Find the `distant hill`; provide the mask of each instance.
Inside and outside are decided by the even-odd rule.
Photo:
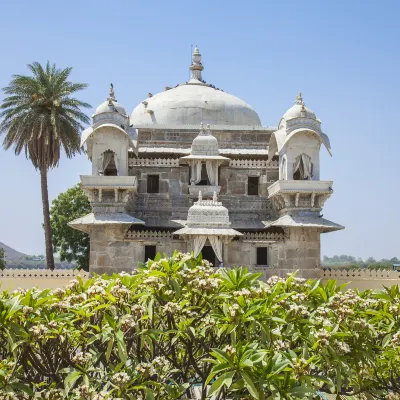
[[[4,248],[5,260],[15,261],[20,259],[22,258],[23,259],[28,256],[27,255],[16,250],[12,248],[1,242],[0,243],[0,248]]]
[[[35,269],[47,269],[45,257],[41,256],[33,256],[22,253],[1,242],[0,243],[0,248],[4,249],[5,258],[6,264],[6,268],[12,268]],[[56,268],[61,269],[72,269],[76,267],[75,263],[62,262],[57,258],[55,258],[55,262]]]

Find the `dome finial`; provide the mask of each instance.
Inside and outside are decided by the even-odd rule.
[[[210,124],[207,124],[206,127],[206,134],[208,135],[212,135],[211,131]]]
[[[202,121],[200,124],[200,129],[199,134],[201,135],[205,135],[204,125]]]
[[[298,105],[302,105],[303,106],[305,105],[302,97],[302,93],[300,91],[296,98],[296,102],[294,102]]]
[[[109,103],[113,101],[115,102],[117,101],[115,97],[114,88],[112,82],[110,85],[109,96],[108,101],[109,99]]]
[[[201,202],[202,200],[202,192],[200,189],[198,196],[198,201]]]
[[[202,70],[205,68],[202,66],[201,59],[201,55],[197,46],[198,45],[196,45],[192,55],[192,63],[189,69],[193,72],[192,73],[191,79],[196,79],[194,80],[202,81]]]
[[[213,202],[217,202],[218,200],[216,191],[214,191],[213,196]]]

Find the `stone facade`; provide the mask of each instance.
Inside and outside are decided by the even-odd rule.
[[[200,54],[196,48],[191,68],[193,75],[189,82],[147,98],[128,116],[124,108],[116,102],[113,87],[108,99],[98,107],[93,117],[93,126],[82,134],[82,144],[86,145],[92,164],[92,176],[81,176],[82,186],[91,201],[93,213],[71,222],[72,227],[89,233],[91,238],[90,271],[100,274],[133,270],[155,252],[170,255],[176,250],[184,252],[193,251],[208,255],[214,264],[229,267],[242,265],[263,271],[265,277],[274,274],[284,275],[297,270],[303,277],[320,277],[320,233],[344,228],[320,217],[320,212],[324,203],[332,192],[332,181],[319,181],[319,151],[322,143],[330,151],[329,139],[320,129],[321,124],[312,111],[304,105],[301,95],[296,99],[296,104],[284,114],[277,128],[262,126],[258,116],[252,108],[241,100],[205,83],[201,77],[202,66]],[[189,221],[188,216],[195,211],[200,213],[198,222]],[[223,226],[216,223],[222,214],[225,215]],[[211,124],[206,129],[199,123],[203,122]]]

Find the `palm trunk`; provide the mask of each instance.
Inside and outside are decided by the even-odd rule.
[[[55,270],[53,251],[51,229],[50,221],[49,202],[48,197],[47,174],[47,167],[41,167],[40,170],[41,185],[42,201],[44,222],[45,242],[46,250],[46,254],[47,268],[51,270]]]

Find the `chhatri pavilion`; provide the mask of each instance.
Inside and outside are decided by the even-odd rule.
[[[134,270],[140,263],[154,258],[157,253],[170,255],[175,251],[200,253],[216,267],[246,266],[253,270],[260,268],[266,277],[275,274],[282,275],[299,269],[298,276],[320,277],[320,234],[337,230],[344,227],[321,217],[323,204],[331,195],[333,182],[320,180],[320,149],[322,144],[331,154],[329,138],[321,129],[321,122],[310,108],[306,107],[301,94],[297,96],[294,105],[283,115],[277,127],[263,126],[257,113],[246,102],[204,81],[200,51],[196,46],[192,56],[190,80],[154,95],[150,93],[129,115],[124,107],[118,103],[112,85],[109,96],[94,112],[92,126],[83,132],[82,141],[92,165],[92,175],[81,175],[81,186],[91,203],[92,213],[71,222],[69,226],[90,234],[90,272],[99,274]]]

